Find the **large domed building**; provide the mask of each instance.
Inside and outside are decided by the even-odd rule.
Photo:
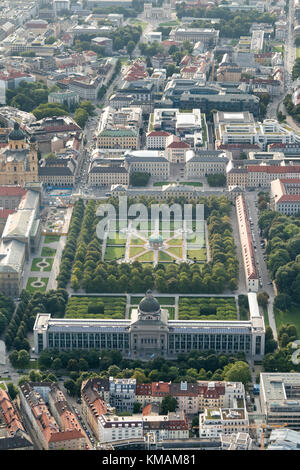
[[[14,127],[8,136],[8,144],[0,153],[0,185],[19,185],[23,187],[26,183],[38,182],[38,160],[36,142],[32,141],[27,142],[27,138],[25,134],[21,129],[19,124],[15,122]]]
[[[249,305],[251,305],[250,320],[244,321],[234,320],[230,321],[188,320],[170,320],[168,308],[161,308],[160,304],[149,289],[136,308],[132,309],[131,318],[123,319],[87,319],[51,318],[51,314],[43,313],[37,315],[34,327],[34,340],[35,350],[38,354],[44,349],[70,350],[75,349],[119,350],[126,358],[136,358],[148,360],[158,356],[164,357],[169,359],[176,358],[179,353],[187,353],[193,350],[206,351],[213,350],[217,353],[232,353],[243,352],[248,357],[260,360],[264,354],[264,339],[265,333],[264,320],[259,311],[255,293],[250,293],[254,298],[249,299]]]

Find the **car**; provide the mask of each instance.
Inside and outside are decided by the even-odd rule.
[[[10,372],[7,370],[6,370],[2,373],[7,374]]]

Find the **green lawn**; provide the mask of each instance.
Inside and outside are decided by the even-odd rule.
[[[121,234],[113,232],[109,232],[108,234],[107,241],[107,246],[114,245],[125,245],[126,243],[126,235]]]
[[[179,302],[179,320],[193,320],[197,319],[204,320],[233,320],[237,319],[237,312],[235,300],[234,298],[208,297],[180,297]]]
[[[151,251],[147,251],[147,252],[137,257],[136,260],[140,262],[153,262],[153,252]]]
[[[132,244],[130,245],[144,245],[145,243],[146,242],[142,239],[137,237],[133,238],[132,238],[130,243]]]
[[[126,297],[116,296],[72,296],[69,300],[66,309],[65,318],[98,318],[102,319],[107,318],[116,318],[116,319],[125,317],[126,301]],[[104,313],[97,313],[97,306],[102,304],[104,305]],[[88,308],[91,304],[95,306],[95,310],[89,313]],[[98,311],[101,312],[100,306]]]
[[[44,239],[44,243],[47,244],[55,242],[58,242],[60,240],[60,236],[58,235],[46,235]]]
[[[160,251],[158,255],[158,261],[164,261],[173,262],[174,260],[175,259],[168,254],[162,251]]]
[[[165,27],[171,26],[175,26],[181,23],[180,22],[177,18],[176,20],[171,20],[167,22],[161,23],[160,22],[159,27],[160,27],[167,26]]]
[[[274,308],[274,312],[277,331],[281,325],[284,324],[291,323],[295,324],[296,327],[298,332],[298,336],[300,337],[300,307],[298,306],[293,305],[287,312]]]
[[[264,315],[265,327],[269,326],[269,320],[268,315],[267,308],[264,307],[263,309]]]
[[[181,259],[182,257],[182,248],[180,247],[170,247],[169,249],[168,247],[168,252],[175,255],[176,256],[180,257]]]
[[[187,252],[188,258],[192,260],[193,260],[195,257],[197,261],[206,261],[206,252],[205,248],[203,248],[198,250],[196,249],[188,249]]]
[[[125,246],[123,247],[114,246],[110,247],[106,247],[105,255],[104,259],[105,261],[116,260],[124,257],[125,253]]]
[[[32,262],[31,269],[31,271],[42,271],[42,268],[36,265],[44,260],[42,259],[44,258],[34,258]],[[44,267],[43,271],[48,272],[50,272],[51,271],[54,259],[55,258],[45,258],[45,262],[49,263],[49,266],[45,267]]]
[[[145,251],[144,247],[132,247],[131,245],[129,252],[129,256],[132,257],[136,256],[136,255],[140,254]]]
[[[170,240],[168,240],[167,244],[173,246],[182,246],[182,238],[174,238]]]
[[[47,247],[43,247],[41,252],[41,256],[44,257],[54,257],[56,252],[57,251],[53,248]]]
[[[36,277],[29,277],[27,283],[26,290],[32,293],[37,292],[45,292],[47,287],[48,282],[48,278],[45,277],[41,278],[41,282],[44,282],[44,285],[40,287],[37,287],[31,286],[32,281],[33,282],[38,281],[38,278]]]

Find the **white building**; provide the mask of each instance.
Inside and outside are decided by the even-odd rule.
[[[151,44],[155,42],[162,42],[162,32],[157,32],[153,31],[148,33],[145,35],[146,41],[147,39],[147,44]]]
[[[214,408],[216,409],[205,408],[204,412],[199,415],[199,438],[211,438],[216,439],[222,434],[226,435],[239,432],[247,432],[249,428],[249,420],[244,399],[235,400],[235,406],[231,408]]]

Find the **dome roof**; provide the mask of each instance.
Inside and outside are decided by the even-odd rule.
[[[157,234],[154,234],[150,236],[149,241],[153,243],[162,243],[163,241],[163,237],[161,235]]]
[[[16,121],[14,124],[14,130],[8,135],[9,140],[23,140],[25,139],[25,135],[21,129],[20,130],[20,126]]]
[[[145,297],[140,301],[139,306],[139,310],[142,312],[148,313],[152,313],[156,312],[160,310],[160,305],[156,298],[152,295],[152,291],[148,290]]]

